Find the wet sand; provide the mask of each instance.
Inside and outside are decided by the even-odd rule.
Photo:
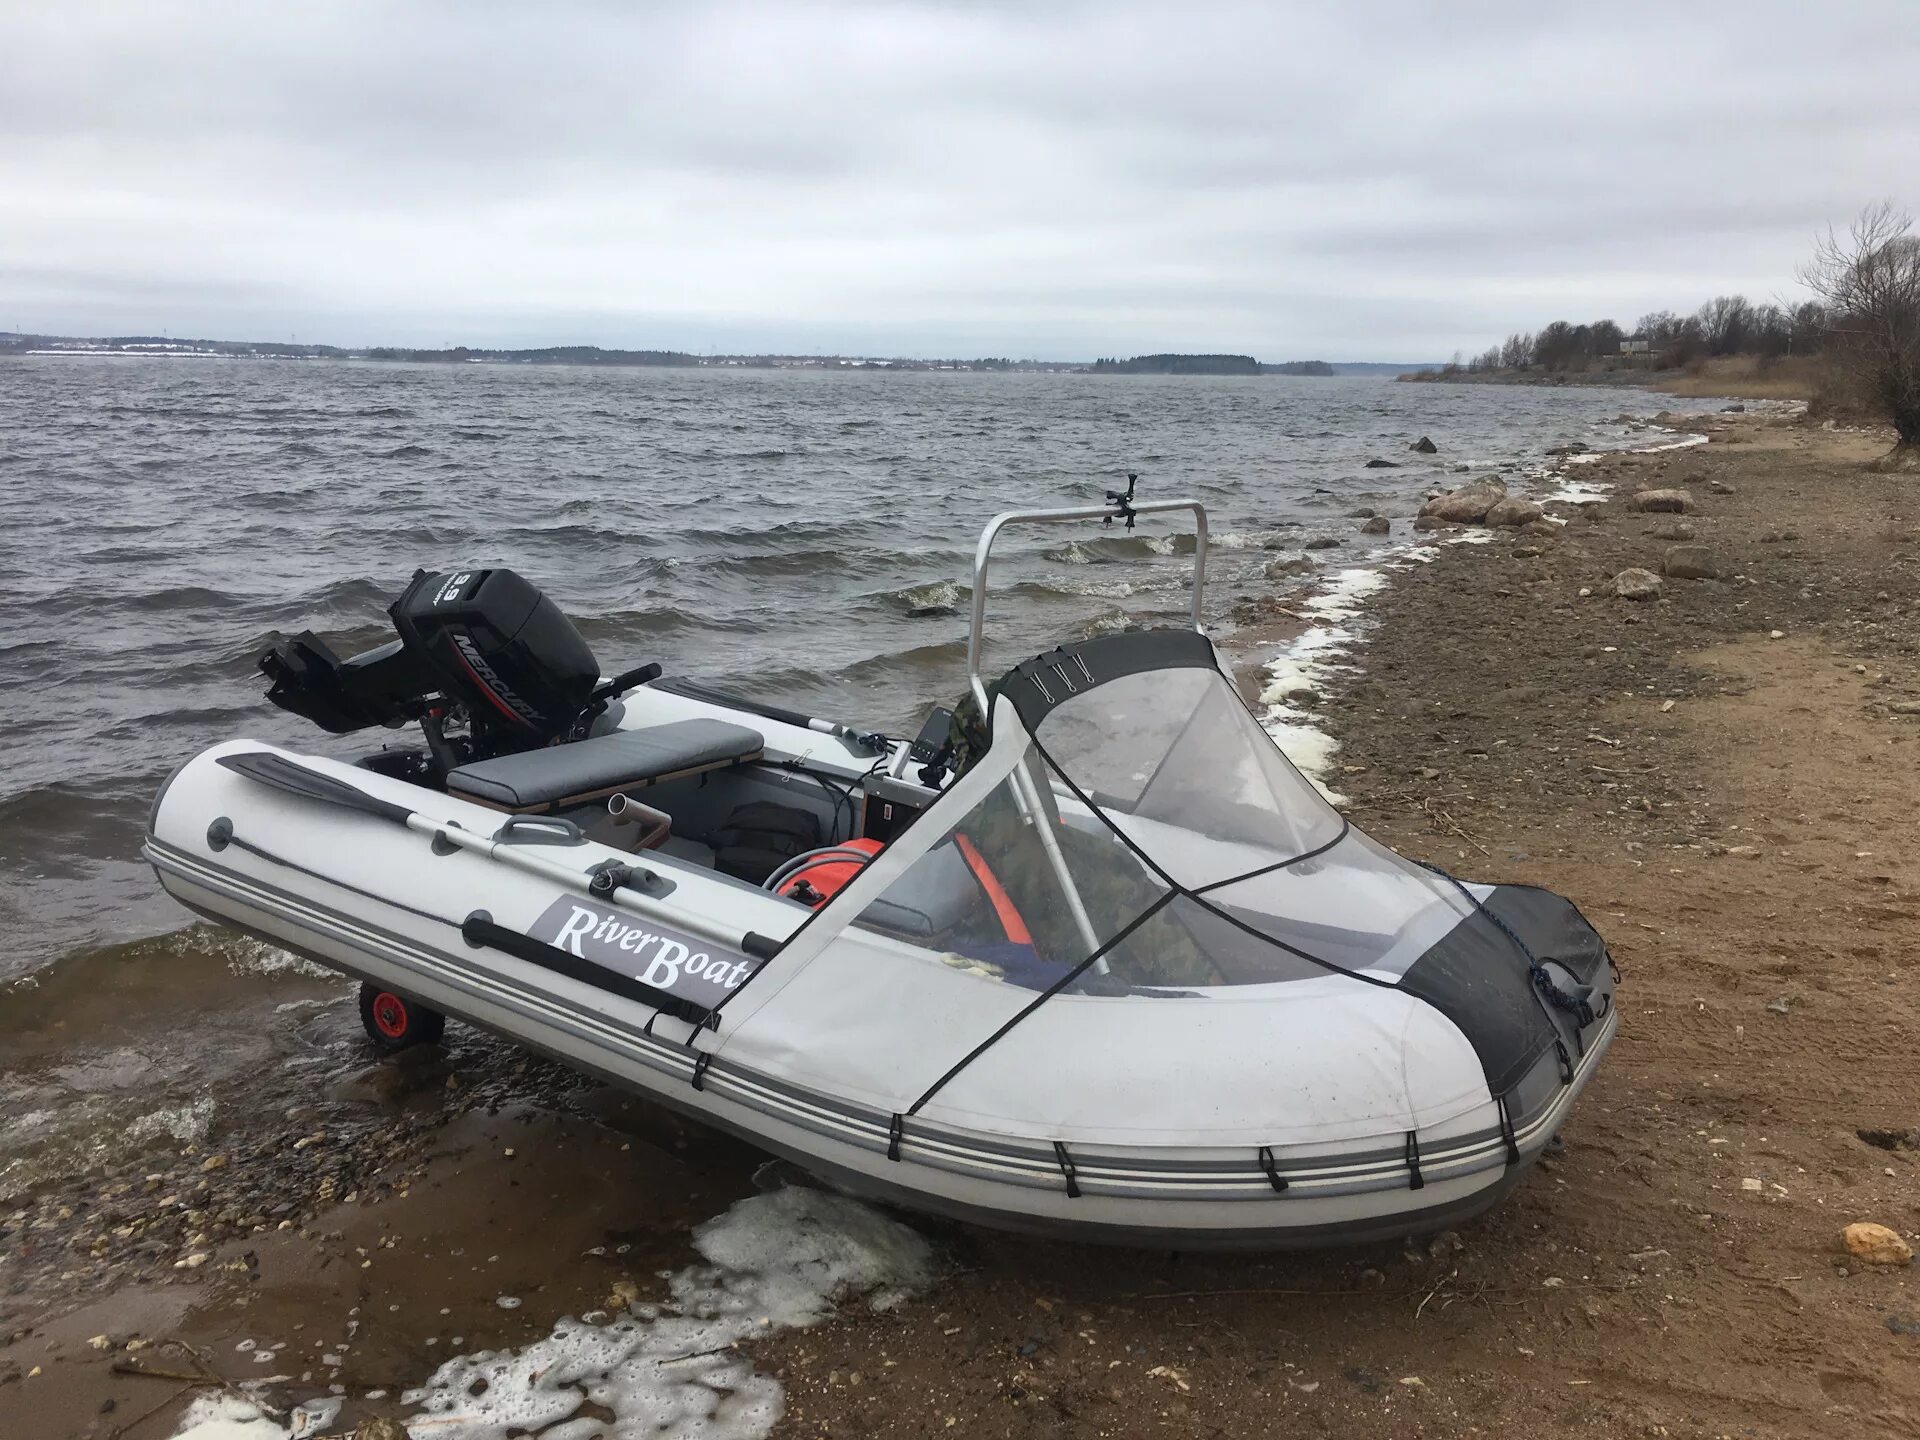
[[[1920,698],[1920,506],[1897,480],[1864,472],[1874,438],[1744,417],[1713,418],[1709,446],[1582,467],[1603,485],[1686,484],[1723,580],[1668,580],[1651,603],[1612,598],[1616,571],[1658,563],[1668,544],[1620,499],[1574,509],[1561,533],[1444,547],[1371,600],[1365,642],[1320,700],[1355,823],[1407,852],[1471,876],[1542,883],[1570,894],[1607,936],[1625,972],[1623,1033],[1550,1158],[1481,1223],[1423,1244],[1284,1258],[1204,1258],[1094,1250],[924,1224],[949,1272],[922,1296],[879,1316],[861,1309],[745,1347],[787,1390],[780,1435],[1608,1434],[1912,1435],[1920,1422],[1920,1292],[1910,1271],[1868,1268],[1840,1250],[1839,1229],[1854,1219],[1919,1230],[1920,1019],[1909,955],[1920,898],[1914,759]],[[282,1405],[343,1387],[333,1434],[386,1414],[450,1352],[527,1343],[565,1315],[665,1294],[662,1273],[690,1261],[689,1229],[754,1190],[756,1153],[456,1028],[447,1053],[372,1065],[309,1096],[262,1085],[258,1125],[175,1143],[43,1187],[8,1210],[0,1346],[0,1436],[163,1438],[198,1385],[128,1370],[289,1376],[269,1392]],[[315,1006],[313,1044],[337,1054],[357,1022],[337,1002]],[[1279,635],[1242,637],[1256,658]]]

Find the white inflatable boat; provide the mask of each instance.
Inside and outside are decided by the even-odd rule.
[[[437,1037],[442,1013],[479,1025],[735,1132],[850,1191],[986,1225],[1164,1247],[1315,1245],[1442,1229],[1496,1202],[1549,1143],[1616,1030],[1612,967],[1603,942],[1567,901],[1529,886],[1464,884],[1400,858],[1353,829],[1290,764],[1247,710],[1200,625],[1207,517],[1193,501],[1132,504],[1131,491],[1100,508],[1001,515],[983,535],[975,565],[969,699],[908,744],[661,678],[654,665],[605,681],[583,641],[547,598],[504,568],[418,575],[390,611],[400,639],[344,662],[308,633],[263,656],[273,701],[336,732],[417,721],[426,739],[348,763],[237,739],[187,761],[156,798],[145,852],[167,890],[192,909],[359,978],[368,1033],[389,1048]],[[1134,631],[1064,645],[986,684],[979,672],[991,547],[1007,524],[1079,522],[1188,511],[1196,529],[1192,628]]]

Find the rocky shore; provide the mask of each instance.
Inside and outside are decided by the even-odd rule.
[[[1910,1435],[1920,1429],[1920,1287],[1903,1254],[1920,1225],[1920,1005],[1911,947],[1920,911],[1920,502],[1895,478],[1866,471],[1879,437],[1717,411],[1698,420],[1708,445],[1578,465],[1602,497],[1487,526],[1500,497],[1432,508],[1433,536],[1486,535],[1401,568],[1368,604],[1368,634],[1313,697],[1354,822],[1393,846],[1467,876],[1542,883],[1571,895],[1607,937],[1625,972],[1622,1036],[1550,1160],[1482,1223],[1414,1245],[1265,1260],[1099,1252],[915,1223],[940,1253],[946,1279],[883,1314],[853,1305],[823,1324],[724,1346],[785,1386],[780,1435]],[[381,1436],[413,1387],[454,1354],[527,1345],[558,1320],[665,1298],[694,1226],[755,1191],[756,1154],[462,1029],[445,1052],[362,1066],[312,1095],[258,1080],[257,1122],[238,1133],[154,1137],[146,1152],[81,1170],[0,1207],[0,1436],[162,1440],[189,1403],[247,1385],[282,1418],[254,1437],[299,1430],[296,1404],[320,1396],[307,1433]],[[319,1051],[346,1045],[353,1016],[319,996],[310,1037]],[[590,1406],[566,1439],[622,1433]]]

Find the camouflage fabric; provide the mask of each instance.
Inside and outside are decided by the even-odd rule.
[[[987,719],[982,713],[976,698],[971,690],[953,708],[948,740],[951,756],[951,769],[955,780],[963,775],[986,754],[991,742],[990,729]],[[998,687],[990,687],[988,693],[991,701]]]

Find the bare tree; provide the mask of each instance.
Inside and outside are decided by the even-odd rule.
[[[1910,216],[1889,202],[1867,208],[1843,237],[1830,230],[1800,274],[1801,282],[1822,298],[1828,310],[1829,352],[1896,430],[1896,446],[1883,463],[1889,468],[1920,470],[1920,241]]]
[[[1716,356],[1733,355],[1746,348],[1753,322],[1753,307],[1743,295],[1717,297],[1701,307],[1697,315],[1712,354]]]

